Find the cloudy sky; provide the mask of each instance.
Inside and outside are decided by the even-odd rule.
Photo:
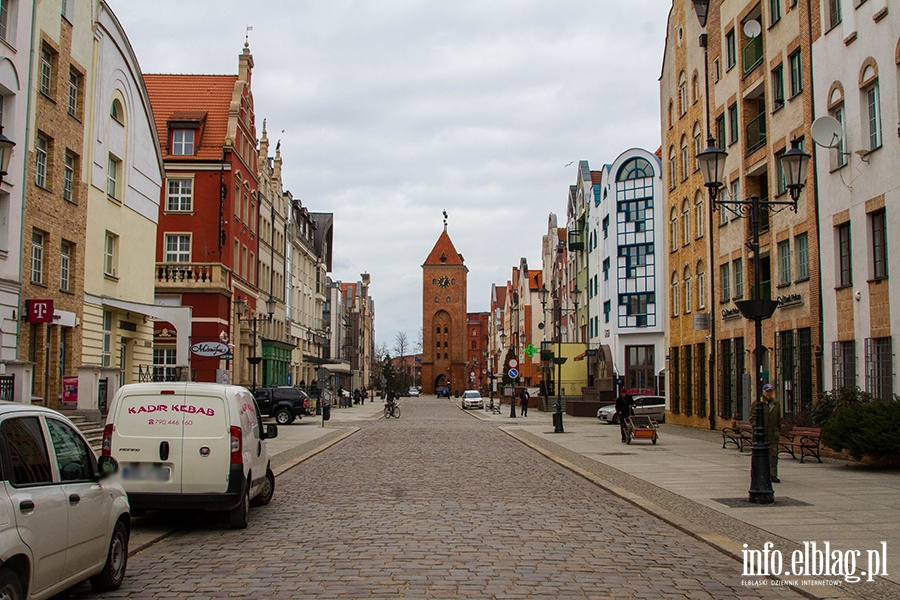
[[[261,0],[250,5],[234,0],[108,0],[128,34],[144,73],[235,73],[249,24],[249,41],[255,64],[253,83],[258,132],[265,117],[271,143],[281,138],[285,186],[312,211],[335,213],[334,279],[358,281],[362,272],[370,272],[376,307],[376,339],[392,349],[398,331],[415,340],[421,327],[421,265],[442,230],[442,209],[449,212],[449,234],[469,267],[468,311],[488,310],[491,283],[505,284],[523,256],[532,268],[540,268],[541,236],[546,233],[548,214],[557,213],[564,224],[568,185],[575,184],[577,160],[587,160],[595,170],[632,146],[656,150],[660,143],[658,86],[670,0],[305,0]]]

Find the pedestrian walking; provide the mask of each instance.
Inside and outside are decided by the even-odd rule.
[[[364,404],[368,396],[368,393],[366,388],[363,388],[361,392],[361,399],[363,404]]]
[[[775,395],[775,388],[770,382],[763,386],[760,400],[764,405],[764,416],[765,440],[768,445],[770,475],[772,483],[780,483],[778,476],[778,454],[781,431],[781,406]],[[757,416],[756,407],[752,407],[750,417],[750,421],[755,429]]]
[[[527,389],[523,388],[520,395],[521,401],[521,416],[527,416],[527,413],[529,401],[529,395]]]
[[[359,389],[355,388],[353,392],[353,403],[356,405],[360,404],[361,394]]]
[[[635,404],[634,400],[627,392],[626,388],[622,387],[616,400],[615,408],[618,419],[620,425],[621,439],[623,443],[627,441],[626,425],[625,420],[633,415],[633,408]]]

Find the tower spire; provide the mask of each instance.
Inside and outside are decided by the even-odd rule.
[[[443,222],[444,230],[446,233],[448,226],[448,214],[446,210],[443,210]]]

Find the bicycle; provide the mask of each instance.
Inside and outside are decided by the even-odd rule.
[[[389,404],[386,404],[384,408],[384,418],[389,418],[393,417],[399,419],[400,417],[400,409],[398,405],[393,403]]]

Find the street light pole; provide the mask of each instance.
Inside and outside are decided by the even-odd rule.
[[[255,315],[251,317],[241,317],[248,308],[246,301],[238,295],[234,302],[236,311],[236,315],[239,323],[242,322],[251,323],[252,331],[252,356],[248,358],[252,372],[252,389],[255,390],[257,386],[257,365],[262,361],[262,357],[257,356],[256,348],[257,346],[257,330],[258,322],[270,322],[273,318],[276,301],[271,295],[265,302],[267,310],[267,315],[263,317]]]

